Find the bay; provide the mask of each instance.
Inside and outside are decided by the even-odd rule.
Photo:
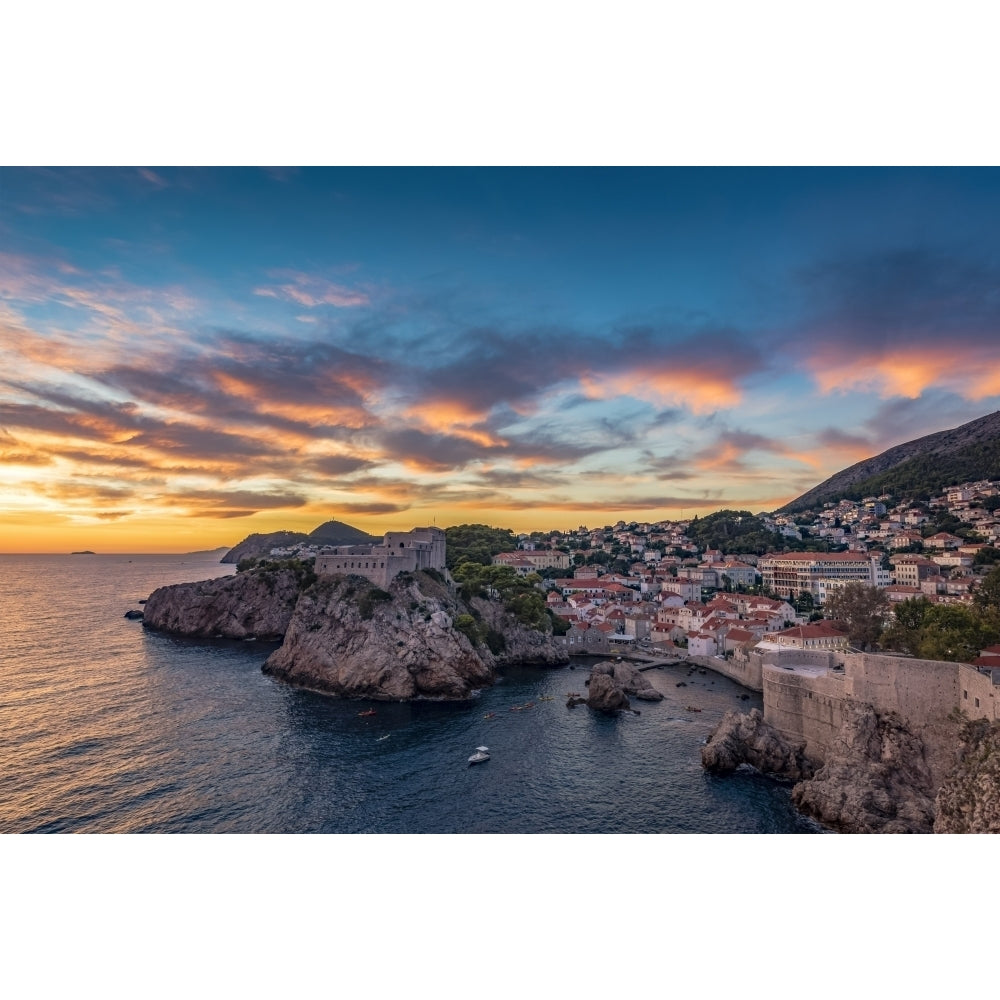
[[[339,700],[290,687],[260,673],[272,645],[258,642],[196,641],[154,632],[123,616],[158,586],[216,577],[234,572],[214,555],[0,555],[0,832],[15,833],[763,833],[820,832],[820,827],[793,811],[789,787],[748,771],[720,779],[702,771],[699,747],[727,709],[760,707],[760,699],[721,676],[675,667],[645,673],[665,698],[660,703],[636,702],[641,714],[607,717],[565,705],[569,691],[585,692],[587,662],[557,669],[507,669],[496,685],[464,703],[375,703]],[[491,761],[471,768],[466,759],[477,745],[489,745]]]

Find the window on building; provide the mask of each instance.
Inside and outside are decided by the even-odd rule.
[[[963,699],[966,700],[968,699],[968,694],[967,690],[963,690]]]
[[[980,707],[980,700],[977,696],[974,700],[975,707],[978,708]]]

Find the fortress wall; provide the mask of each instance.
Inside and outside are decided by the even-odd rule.
[[[316,558],[315,571],[318,575],[327,574],[355,575],[362,576],[378,586],[385,587],[393,577],[388,575],[387,564],[391,563],[392,557],[387,558],[384,554],[371,551],[371,546],[368,553],[331,554],[321,555]]]
[[[682,654],[682,658],[687,661],[709,669],[730,679],[753,691],[762,692],[763,686],[761,664],[752,657],[748,660],[738,660],[734,658],[725,660],[714,657],[692,656]]]
[[[843,723],[845,714],[845,677],[839,673],[811,674],[796,672],[784,667],[765,665],[763,669],[764,720],[793,742],[804,742],[807,756],[814,760],[824,761],[831,746]]]
[[[981,674],[975,667],[964,664],[958,664],[959,707],[972,719],[982,718],[992,720],[1000,720],[1000,685],[993,684],[990,674]]]
[[[754,655],[759,655],[764,665],[779,666],[813,666],[829,669],[839,662],[837,655],[830,650],[814,649],[804,649],[791,646],[778,649],[767,649]]]
[[[383,589],[400,573],[428,569],[445,572],[446,538],[444,530],[433,527],[414,529],[408,532],[386,532],[382,545],[358,545],[338,547],[334,552],[318,556],[315,563],[316,574],[360,575]]]
[[[842,654],[846,677],[848,694],[856,700],[872,704],[878,712],[895,711],[913,725],[923,725],[945,717],[957,707],[966,707],[961,700],[958,678],[959,664],[940,661],[930,661],[875,654]]]

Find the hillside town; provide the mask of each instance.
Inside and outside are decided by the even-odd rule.
[[[847,649],[851,643],[844,622],[824,616],[823,609],[849,582],[883,590],[891,606],[919,597],[934,605],[970,605],[981,576],[1000,560],[1000,483],[985,480],[960,484],[926,502],[894,501],[889,495],[824,503],[820,509],[795,514],[730,512],[705,517],[702,526],[728,513],[747,520],[784,551],[745,551],[741,544],[748,536],[737,531],[731,545],[706,545],[699,541],[698,519],[626,523],[510,536],[515,547],[494,554],[493,564],[507,567],[545,592],[547,608],[565,630],[560,639],[570,653],[620,654],[632,649],[666,653],[683,651],[692,656],[728,656],[762,642],[813,649]],[[342,557],[362,551],[357,547],[332,548],[301,544],[271,550],[272,557],[317,558],[317,570],[351,571]]]
[[[527,577],[533,575],[547,591],[548,610],[570,624],[563,640],[572,652],[607,653],[641,647],[665,651],[681,649],[698,656],[725,655],[766,638],[769,642],[806,648],[848,648],[848,635],[841,622],[823,618],[821,610],[833,594],[852,581],[883,590],[893,604],[920,596],[932,604],[970,604],[981,574],[998,558],[1000,483],[981,481],[959,485],[927,503],[893,503],[889,496],[825,503],[821,509],[796,515],[762,514],[756,518],[766,530],[795,544],[797,550],[759,554],[740,550],[738,540],[732,550],[699,546],[689,520],[634,523],[519,536],[518,549],[497,554],[493,561]],[[962,533],[928,529],[943,521]]]

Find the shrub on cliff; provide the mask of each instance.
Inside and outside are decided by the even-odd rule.
[[[361,617],[365,620],[370,620],[374,615],[375,606],[379,603],[387,602],[392,600],[392,595],[385,591],[376,587],[372,587],[361,594],[357,602]]]

